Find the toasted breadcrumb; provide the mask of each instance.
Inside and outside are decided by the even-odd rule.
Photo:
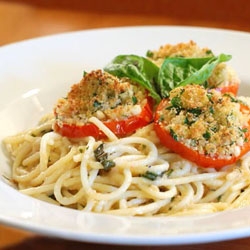
[[[213,56],[213,55],[212,51],[208,48],[201,48],[192,40],[187,43],[179,43],[174,45],[168,44],[161,46],[158,50],[154,51],[150,51],[152,52],[151,57],[153,61],[157,62],[157,64],[161,64],[164,59],[164,58],[169,57],[204,57]]]
[[[141,105],[145,105],[146,100],[146,90],[142,87],[134,83],[130,80],[126,78],[119,79],[106,72],[99,70],[95,70],[85,75],[79,83],[73,85],[66,98],[59,99],[55,107],[54,111],[56,115],[56,120],[59,125],[63,123],[81,125],[87,123],[90,117],[94,116],[101,120],[120,120],[141,113]]]

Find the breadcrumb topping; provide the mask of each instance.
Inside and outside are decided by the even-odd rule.
[[[246,139],[246,135],[248,124],[250,117],[249,111],[242,111],[242,101],[230,94],[221,94],[221,92],[214,90],[209,91],[198,85],[188,85],[185,87],[179,87],[170,92],[170,96],[168,106],[164,109],[160,115],[160,121],[175,140],[179,141],[188,147],[199,152],[201,154],[210,155],[208,156],[226,159],[240,155],[240,147],[242,147]]]
[[[158,65],[161,64],[166,57],[199,57],[204,57],[213,56],[213,55],[212,51],[208,48],[201,48],[192,40],[187,43],[179,43],[174,45],[170,44],[167,44],[160,46],[159,50],[151,51],[151,56],[150,56],[153,61],[157,62]]]
[[[59,99],[55,107],[54,111],[56,115],[56,121],[59,125],[65,123],[79,125],[86,124],[90,117],[94,116],[101,120],[120,120],[140,113],[142,109],[142,105],[145,105],[146,99],[146,92],[144,88],[134,83],[130,80],[126,78],[119,79],[106,72],[99,70],[95,70],[85,75],[79,83],[73,85],[66,98]]]

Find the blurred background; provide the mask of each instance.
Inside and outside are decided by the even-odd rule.
[[[240,30],[243,31],[250,31],[250,0],[211,0],[207,1],[201,0],[126,0],[119,1],[113,0],[92,0],[88,1],[80,0],[2,0],[0,3],[0,45],[29,38],[62,32],[94,28],[139,25],[177,25],[211,27]]]

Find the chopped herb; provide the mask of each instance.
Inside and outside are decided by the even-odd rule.
[[[30,135],[33,137],[41,136],[45,134],[54,131],[51,129],[46,129],[48,130],[45,129],[40,131],[39,131],[35,133],[33,131]]]
[[[185,116],[184,123],[185,124],[189,126],[190,126],[196,121],[191,120],[191,121],[186,117]]]
[[[171,102],[171,105],[166,108],[167,110],[171,110],[173,107],[178,115],[180,113],[182,109],[182,105],[180,96],[176,96],[172,98],[170,102]]]
[[[215,112],[213,107],[211,105],[209,108],[209,112],[212,114],[216,113]]]
[[[168,169],[166,173],[166,174],[168,177],[172,174],[174,170],[172,169]]]
[[[199,116],[202,112],[203,111],[199,108],[191,108],[193,109],[188,109],[187,112],[188,112],[195,115],[195,116]]]
[[[101,144],[94,150],[94,154],[97,161],[101,163],[104,169],[104,170],[108,171],[109,170],[113,167],[115,166],[115,162],[111,160],[108,160],[108,155],[104,150],[104,145],[103,143]]]
[[[242,133],[241,136],[243,137],[245,133],[249,132],[248,131],[248,129],[246,128],[240,128],[239,126],[240,133]],[[248,142],[248,138],[246,137],[244,137],[244,142]]]
[[[171,101],[172,106],[176,108],[182,108],[181,100],[180,96],[176,96],[172,98]]]
[[[93,107],[99,109],[101,108],[102,104],[102,103],[96,100],[93,102]]]
[[[213,103],[212,96],[214,95],[210,92],[208,92],[207,95],[207,97],[211,103]]]
[[[209,131],[207,131],[203,134],[203,138],[207,140],[209,140],[211,137],[211,135]]]
[[[211,127],[210,130],[215,133],[218,131],[218,130],[217,126],[213,126],[215,127]]]
[[[154,180],[158,177],[162,177],[166,172],[166,171],[161,172],[163,173],[158,174],[151,171],[146,171],[145,173],[140,176],[143,177],[153,181]],[[151,167],[150,165],[149,167]]]
[[[143,177],[153,181],[154,180],[159,176],[155,173],[150,171],[146,171],[145,173],[141,175]]]
[[[221,195],[217,197],[217,201],[220,202],[222,197],[222,195]]]
[[[132,101],[133,105],[137,104],[138,102],[137,98],[134,96],[132,96]]]
[[[94,154],[97,161],[100,162],[107,160],[107,153],[104,152],[104,145],[103,143],[101,144],[94,150]]]
[[[170,129],[170,134],[175,141],[178,141],[178,137],[174,130],[171,128]]]
[[[115,166],[115,162],[111,160],[105,160],[101,162],[101,163],[106,171],[111,169],[111,168]]]
[[[209,85],[208,81],[206,79],[202,85],[205,86],[203,87],[207,89]]]
[[[146,52],[146,56],[150,58],[152,58],[154,54],[151,50],[149,50]]]
[[[249,130],[247,128],[239,128],[241,132],[245,133]]]
[[[205,52],[207,56],[208,55],[214,56],[212,55],[214,55],[212,51],[213,50],[208,50]]]
[[[229,97],[232,102],[238,103],[238,100],[231,95],[232,94],[226,93],[223,95]]]
[[[162,115],[160,116],[158,121],[161,122],[165,121],[164,120],[164,115]]]

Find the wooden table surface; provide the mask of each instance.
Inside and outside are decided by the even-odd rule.
[[[111,0],[91,0],[86,2],[78,0],[7,0],[5,1],[0,1],[0,45],[40,36],[70,31],[106,27],[141,25],[184,25],[191,26],[212,27],[239,30],[250,32],[250,0],[212,0],[208,1],[196,0],[132,0],[134,1],[126,0],[119,1]],[[118,249],[139,249],[143,247],[112,246],[77,242],[45,237],[29,232],[20,230],[3,225],[0,225],[0,249],[43,249],[47,248],[52,249]],[[216,243],[194,245],[161,247],[145,246],[142,249],[194,250],[202,249],[207,250],[233,250],[250,249],[250,238],[241,239]]]

